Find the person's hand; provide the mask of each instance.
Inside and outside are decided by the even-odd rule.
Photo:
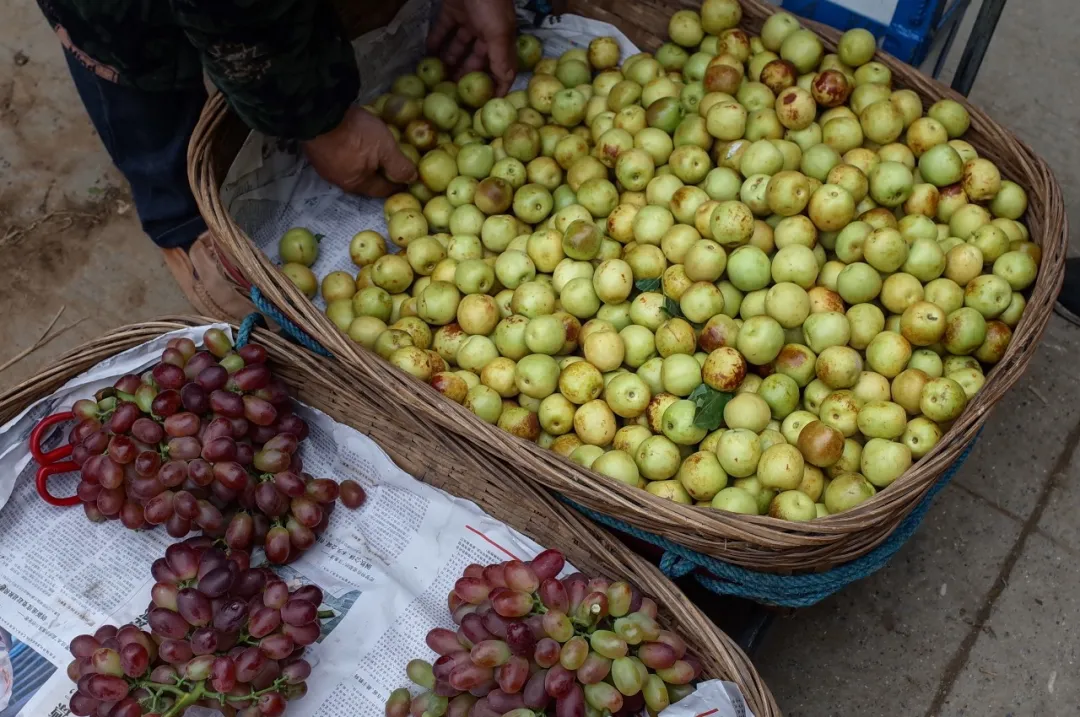
[[[513,0],[444,0],[440,14],[428,37],[428,52],[439,55],[447,65],[456,70],[457,77],[472,71],[488,69],[493,77],[497,96],[504,96],[509,89],[516,74],[516,53],[514,45],[516,30],[516,18]]]
[[[321,177],[350,193],[371,196],[388,196],[401,189],[400,185],[414,181],[417,176],[416,167],[400,150],[391,132],[381,119],[359,107],[350,107],[338,127],[302,144],[310,163]]]

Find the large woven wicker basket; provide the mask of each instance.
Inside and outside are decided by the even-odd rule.
[[[498,464],[472,446],[431,426],[405,425],[388,417],[375,399],[341,384],[332,361],[319,357],[266,331],[256,330],[251,338],[266,347],[275,373],[285,380],[295,398],[366,434],[381,446],[399,466],[420,480],[458,496],[469,497],[491,515],[533,538],[542,545],[560,549],[571,563],[582,571],[627,579],[658,600],[664,624],[685,638],[701,658],[706,678],[721,678],[737,684],[757,717],[779,717],[781,711],[746,655],[670,582],[659,571],[620,542],[517,475],[512,467]],[[46,396],[71,378],[114,355],[174,330],[210,323],[212,319],[178,317],[119,328],[60,357],[53,365],[0,396],[0,424],[9,420],[34,401]]]
[[[339,359],[358,389],[383,397],[386,408],[427,419],[431,424],[416,424],[417,435],[433,424],[458,436],[457,440],[481,448],[497,460],[512,463],[538,482],[594,510],[707,555],[747,568],[777,573],[823,570],[861,557],[882,543],[913,509],[973,439],[996,402],[1023,375],[1046,325],[1063,278],[1063,262],[1067,247],[1065,214],[1061,190],[1047,165],[1027,145],[953,91],[890,56],[878,52],[877,59],[891,68],[896,86],[912,89],[928,104],[945,97],[967,105],[973,122],[966,139],[1001,168],[1003,175],[1025,187],[1031,200],[1025,220],[1043,253],[1039,276],[1004,359],[990,372],[986,384],[932,452],[888,488],[851,511],[805,523],[794,523],[765,517],[747,516],[676,504],[584,469],[553,453],[487,425],[460,406],[444,401],[434,390],[393,369],[386,362],[349,340],[259,251],[228,214],[217,191],[246,131],[220,97],[209,100],[188,150],[190,178],[202,211],[219,244],[253,286]],[[564,10],[615,24],[644,50],[660,46],[672,11],[701,5],[691,0],[567,0]],[[744,10],[743,27],[755,32],[775,8],[757,0],[741,0]],[[833,50],[838,32],[806,20]]]

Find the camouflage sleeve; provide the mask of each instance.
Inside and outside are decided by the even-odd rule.
[[[172,0],[175,14],[186,35],[202,55],[204,67],[231,106],[249,126],[268,135],[301,140],[310,139],[335,127],[359,92],[359,77],[351,45],[332,7],[322,0]]]

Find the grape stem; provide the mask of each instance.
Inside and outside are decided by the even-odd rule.
[[[331,608],[326,610],[321,610],[317,612],[317,619],[329,619],[335,617],[335,613]]]
[[[176,717],[184,712],[186,708],[192,705],[203,697],[205,692],[205,685],[202,681],[195,685],[195,689],[189,693],[185,693],[178,689],[169,687],[167,691],[173,691],[178,694],[183,695],[173,706],[162,715],[162,717]]]
[[[170,709],[163,713],[161,717],[179,717],[186,708],[203,699],[213,699],[224,705],[228,701],[234,702],[243,701],[255,702],[264,694],[275,691],[280,691],[286,683],[285,678],[279,677],[268,687],[258,691],[252,690],[248,695],[234,695],[206,690],[206,681],[200,681],[194,684],[194,689],[189,692],[180,687],[144,681],[138,681],[135,685],[148,691],[152,698],[151,709],[155,709],[157,702],[164,693],[169,693],[179,698]]]

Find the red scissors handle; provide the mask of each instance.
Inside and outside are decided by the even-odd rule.
[[[36,474],[36,488],[41,498],[51,505],[62,507],[77,505],[80,501],[79,496],[59,497],[54,496],[48,491],[47,480],[53,475],[76,471],[80,468],[75,462],[62,460],[71,455],[74,446],[67,444],[48,452],[43,451],[41,445],[45,433],[54,425],[65,422],[74,418],[74,414],[69,411],[48,416],[37,424],[31,433],[29,441],[31,453],[40,466]]]
[[[55,463],[71,455],[73,448],[69,443],[46,453],[42,449],[42,440],[47,431],[54,425],[65,422],[74,418],[74,413],[69,411],[51,415],[41,420],[33,430],[29,438],[31,454],[40,465]]]

